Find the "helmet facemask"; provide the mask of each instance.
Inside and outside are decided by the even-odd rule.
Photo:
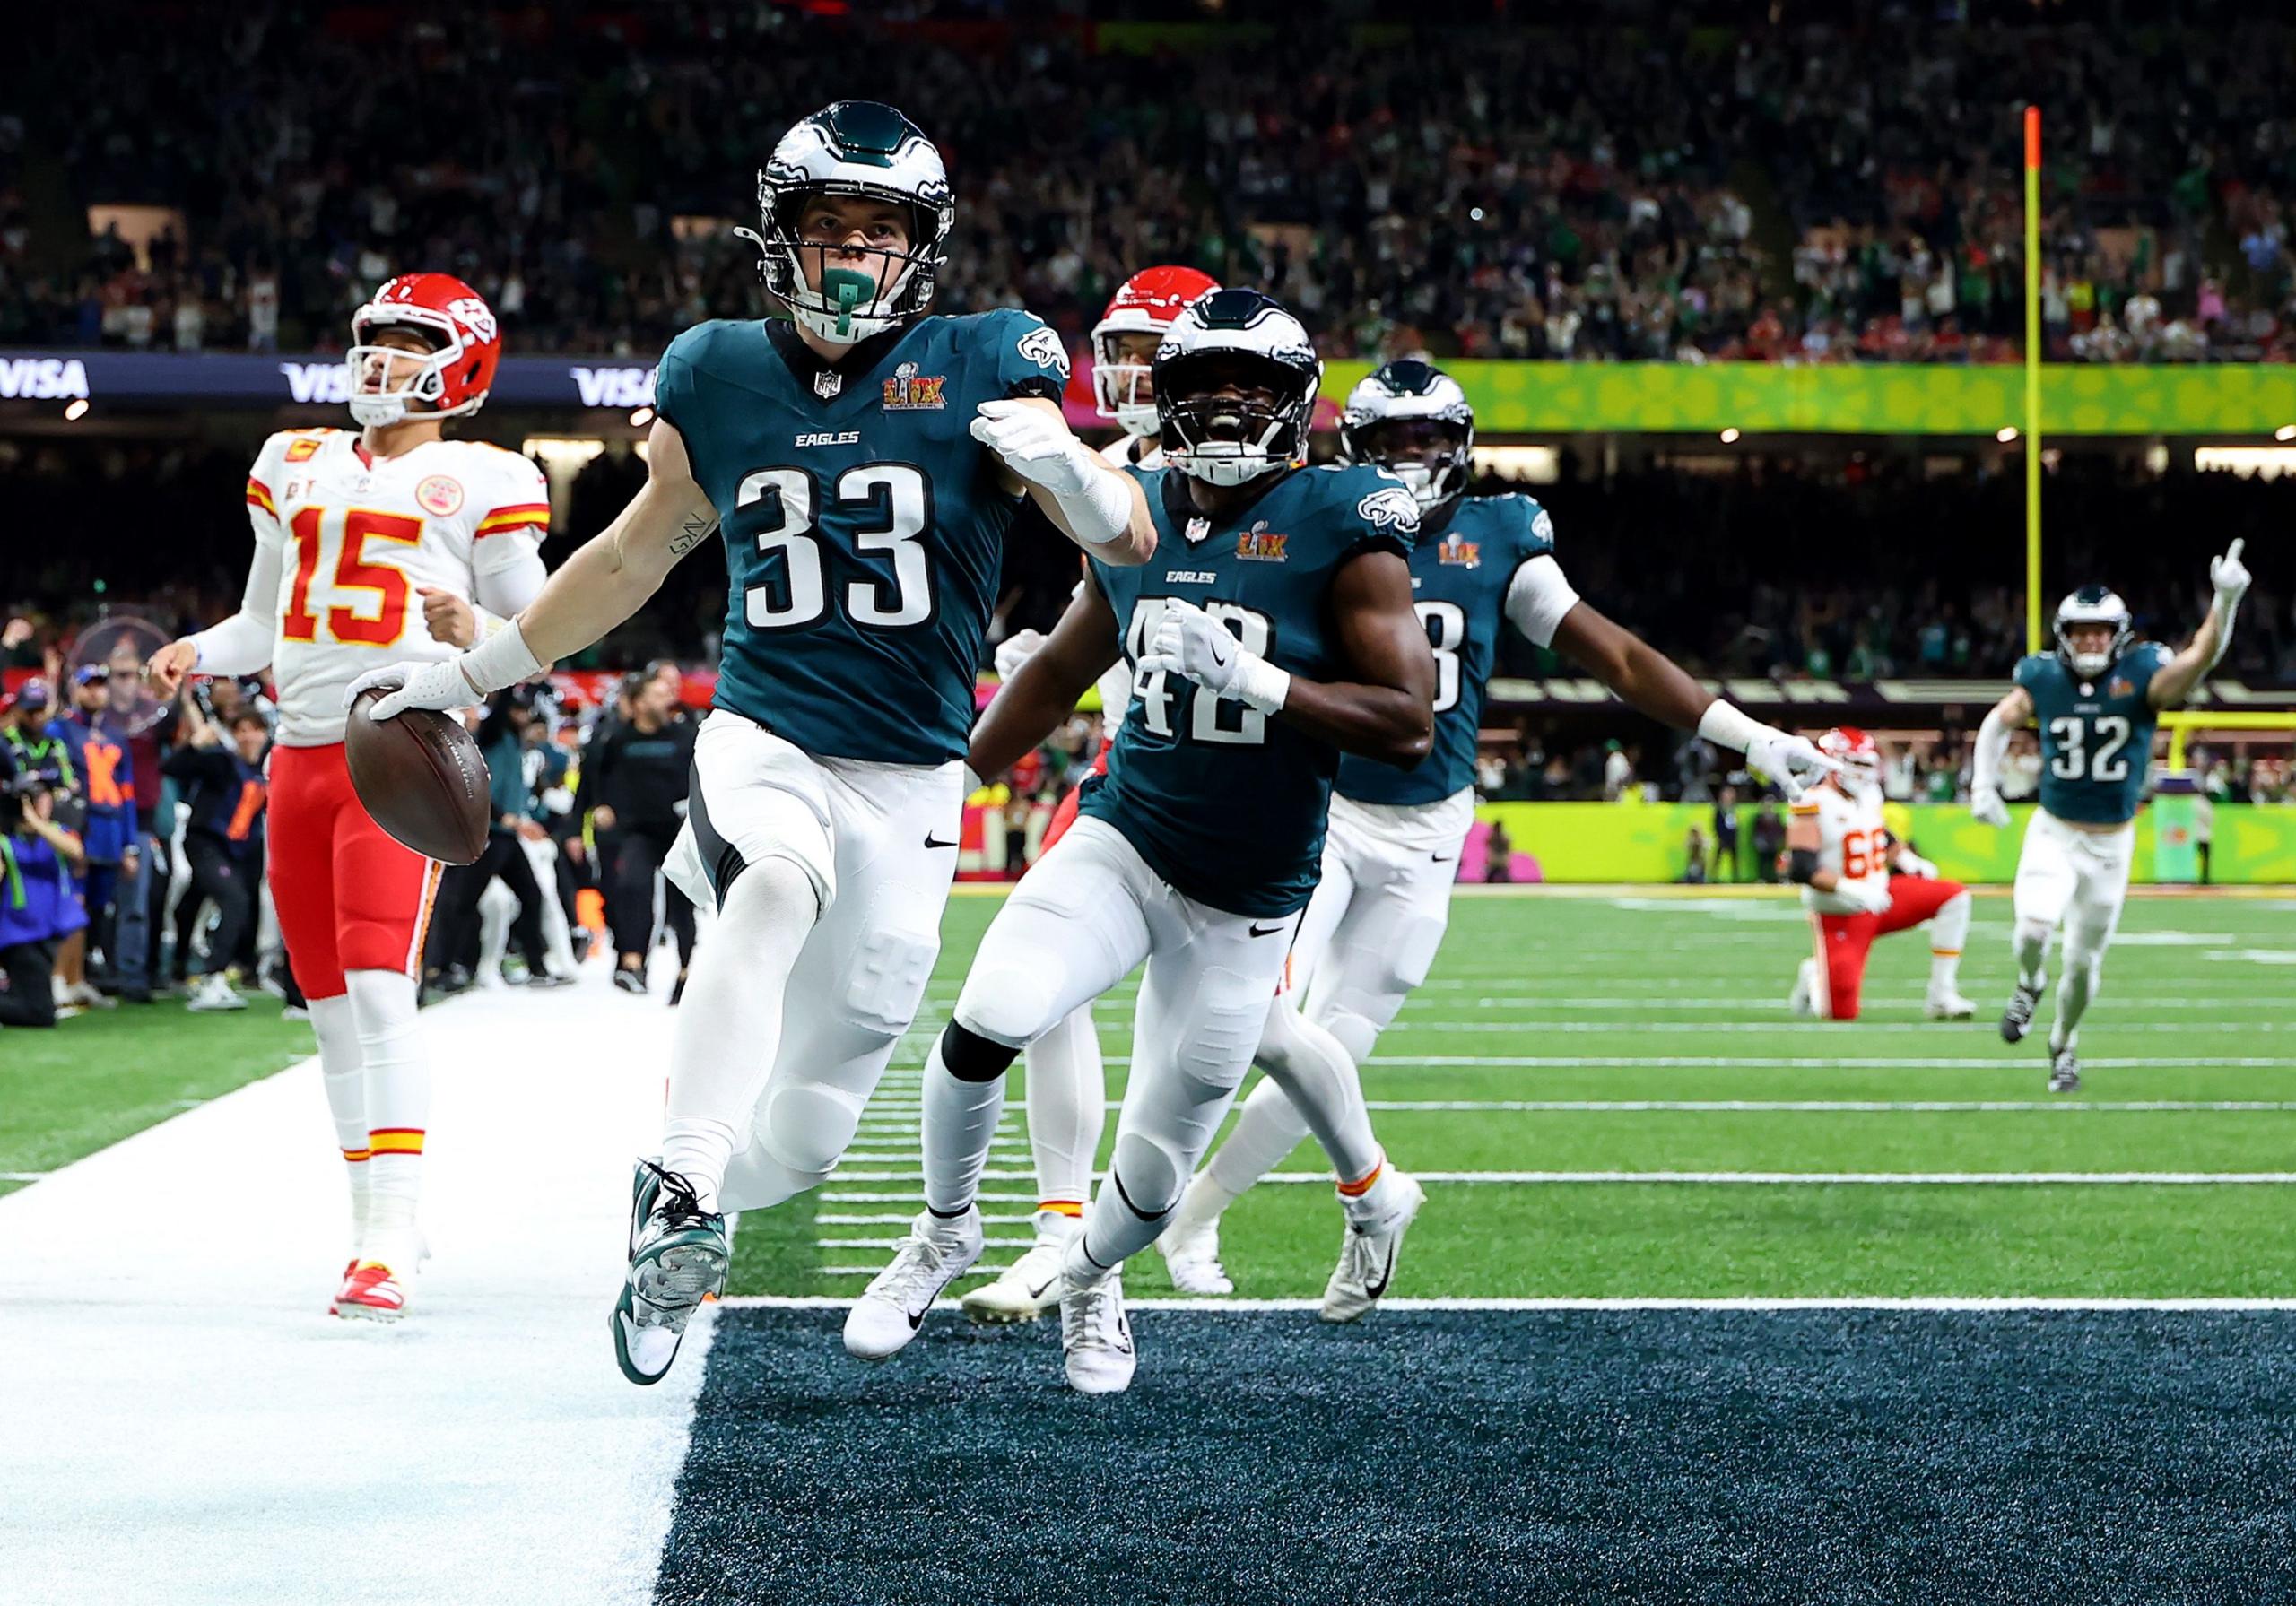
[[[1152,327],[1134,329],[1100,329],[1093,334],[1093,381],[1097,411],[1101,417],[1113,419],[1127,435],[1141,438],[1158,435],[1162,426],[1152,378],[1152,359],[1161,334]]]
[[[1156,403],[1167,460],[1179,472],[1213,485],[1232,487],[1292,466],[1304,456],[1314,392],[1312,380],[1302,389],[1298,374],[1287,364],[1247,350],[1216,349],[1161,359],[1155,366]]]
[[[1439,416],[1378,418],[1365,423],[1342,426],[1343,448],[1347,461],[1381,467],[1403,482],[1425,513],[1465,492],[1471,471],[1473,428]]]
[[[2131,616],[2118,595],[2101,586],[2092,586],[2075,593],[2060,603],[2054,624],[2058,657],[2067,669],[2084,681],[2092,681],[2102,675],[2125,651],[2134,635]],[[2074,632],[2088,627],[2092,637],[2097,629],[2109,632],[2105,646],[2100,650],[2080,651],[2074,646]]]
[[[443,418],[474,413],[483,403],[483,394],[451,408],[443,404],[447,375],[466,353],[461,335],[449,319],[420,307],[393,307],[381,310],[365,308],[352,319],[353,343],[344,355],[349,376],[347,405],[355,421],[362,426],[388,427],[412,417]],[[427,343],[428,351],[420,352],[399,344],[379,343],[372,337],[386,330],[411,331]],[[396,386],[390,382],[395,370],[404,375]]]

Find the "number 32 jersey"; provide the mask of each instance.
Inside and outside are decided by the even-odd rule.
[[[324,746],[344,740],[345,691],[358,674],[397,661],[439,661],[457,650],[430,636],[417,588],[434,586],[474,602],[479,577],[519,564],[536,551],[550,525],[549,491],[540,468],[517,454],[482,442],[439,439],[387,459],[371,459],[354,431],[323,429],[279,432],[268,438],[250,471],[245,496],[257,547],[278,557],[277,628],[271,668],[279,697],[281,742],[294,747]]]
[[[2155,673],[2170,661],[2170,650],[2157,642],[2142,642],[2129,648],[2094,681],[2081,681],[2056,655],[2030,655],[2016,664],[2013,683],[2026,690],[2033,704],[2041,745],[2040,807],[2058,819],[2083,824],[2120,824],[2134,820],[2145,786],[2158,715],[2149,701],[2148,689]]]
[[[857,344],[834,365],[824,364],[784,323],[718,321],[696,326],[671,343],[657,372],[656,410],[683,438],[694,477],[718,513],[730,583],[716,705],[752,719],[815,756],[933,766],[963,754],[975,712],[974,685],[999,577],[1004,537],[1022,504],[996,483],[996,457],[969,433],[982,402],[1060,395],[1068,360],[1056,333],[1024,311],[1004,309],[977,315],[925,317]]]

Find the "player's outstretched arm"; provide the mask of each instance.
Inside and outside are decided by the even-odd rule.
[[[1117,568],[1145,563],[1155,549],[1157,536],[1139,480],[1105,463],[1074,436],[1056,402],[1039,396],[984,402],[970,426],[972,435],[998,456],[1001,482],[1007,490],[1025,490],[1053,524],[1091,555]]]
[[[239,610],[213,627],[170,643],[155,654],[144,668],[147,682],[161,698],[173,698],[186,675],[192,673],[233,676],[257,673],[270,664],[275,643],[277,599],[282,572],[281,548],[258,540]]]
[[[2210,575],[2213,598],[2210,612],[2188,644],[2154,673],[2147,687],[2148,702],[2155,708],[2168,708],[2186,702],[2203,677],[2213,669],[2229,646],[2235,614],[2251,578],[2241,560],[2244,537],[2231,542],[2226,552],[2211,561]]]
[[[1240,701],[1263,714],[1274,716],[1345,751],[1409,768],[1425,756],[1431,743],[1436,668],[1428,638],[1413,608],[1409,569],[1399,553],[1377,549],[1345,561],[1333,577],[1329,600],[1340,653],[1359,678],[1352,682],[1320,682],[1292,675],[1245,647],[1227,627],[1186,600],[1170,600],[1139,667],[1182,675],[1217,696]]]
[[[1113,612],[1088,577],[1054,629],[1002,685],[971,734],[968,761],[977,777],[992,777],[1001,774],[1056,730],[1075,708],[1078,700],[1118,656],[1118,630]]]
[[[1833,767],[1809,741],[1760,722],[1702,688],[1668,657],[1583,601],[1574,600],[1552,628],[1551,646],[1583,666],[1634,709],[1676,729],[1690,730],[1718,745],[1744,753],[1752,766],[1777,781],[1790,799]],[[1539,639],[1526,624],[1510,587],[1509,614],[1535,640]]]
[[[1999,790],[1998,776],[2012,731],[2031,721],[2035,711],[2029,691],[2017,685],[1985,716],[1973,743],[1971,813],[1976,821],[1998,829],[2008,825],[2010,817]]]
[[[397,664],[363,675],[350,688],[349,699],[375,686],[397,688],[371,709],[373,718],[387,719],[408,708],[446,708],[469,706],[592,644],[639,611],[678,560],[710,538],[717,529],[717,512],[692,476],[682,437],[666,421],[656,420],[648,437],[648,480],[618,517],[549,577],[538,595],[509,625],[470,649],[436,664]]]

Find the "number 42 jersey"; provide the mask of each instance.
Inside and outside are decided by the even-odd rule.
[[[730,586],[716,705],[752,719],[814,756],[932,766],[963,754],[975,711],[973,688],[1000,572],[1003,540],[1022,503],[996,484],[997,458],[969,433],[981,402],[1060,395],[1068,364],[1057,334],[1024,311],[1004,309],[977,315],[925,317],[862,343],[829,365],[782,323],[717,321],[695,326],[671,343],[657,372],[656,409],[682,436],[694,477],[719,516]]]
[[[2019,661],[2013,679],[2031,699],[2041,746],[2040,807],[2059,819],[2080,824],[2118,825],[2134,820],[2146,783],[2158,716],[2147,693],[2154,674],[2170,661],[2170,650],[2159,643],[2143,641],[2127,649],[2095,681],[2082,681],[2054,654],[2031,655]]]

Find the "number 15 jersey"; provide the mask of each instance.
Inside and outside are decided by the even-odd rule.
[[[2120,824],[2134,820],[2146,783],[2158,716],[2147,695],[2152,677],[2170,660],[2170,650],[2159,643],[2143,642],[2131,647],[2093,681],[2079,680],[2055,654],[2031,655],[2019,662],[2013,678],[2032,700],[2041,743],[2040,807],[2057,818],[2079,824]]]
[[[279,697],[280,742],[292,747],[326,746],[344,740],[345,691],[359,674],[396,661],[439,661],[457,650],[430,636],[417,589],[428,585],[474,602],[478,577],[519,564],[535,552],[550,525],[549,490],[539,467],[517,454],[477,441],[436,439],[389,458],[371,458],[355,431],[321,429],[279,432],[267,439],[250,472],[245,496],[257,549],[278,559],[273,673]]]

